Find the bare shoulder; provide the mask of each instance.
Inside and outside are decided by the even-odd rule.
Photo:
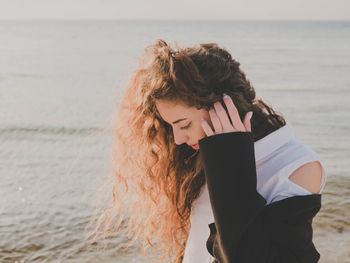
[[[314,194],[318,193],[320,189],[322,176],[322,169],[321,165],[319,161],[314,161],[305,164],[297,168],[289,177],[290,180],[302,187],[310,192]]]

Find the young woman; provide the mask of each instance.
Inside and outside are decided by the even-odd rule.
[[[320,256],[312,241],[312,220],[321,207],[321,195],[326,179],[326,174],[316,153],[295,139],[291,126],[286,121],[261,99],[256,97],[255,91],[243,72],[228,51],[213,43],[202,44],[192,47],[174,49],[161,39],[147,47],[118,107],[113,156],[113,202],[98,222],[95,231],[104,225],[103,232],[116,231],[124,219],[132,242],[141,240],[146,256],[150,248],[155,250],[149,257],[161,261],[190,263],[219,262],[264,262],[269,263],[286,262],[317,262]]]

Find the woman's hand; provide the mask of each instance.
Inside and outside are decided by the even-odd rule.
[[[220,101],[214,103],[214,108],[209,109],[209,114],[215,131],[213,131],[207,121],[202,117],[201,125],[207,136],[210,136],[216,134],[241,131],[242,132],[251,132],[251,125],[250,121],[252,112],[248,112],[245,116],[242,124],[238,111],[230,97],[224,94],[223,99],[229,114],[229,117],[225,110]],[[232,121],[232,125],[229,118],[230,117]]]

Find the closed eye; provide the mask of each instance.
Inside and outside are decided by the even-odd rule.
[[[181,129],[188,129],[190,127],[191,123],[191,121],[189,124],[185,126],[180,128]]]

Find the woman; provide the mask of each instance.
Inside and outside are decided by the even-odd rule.
[[[143,250],[148,257],[149,248],[156,250],[149,256],[153,259],[160,255],[159,261],[169,260],[173,262],[221,262],[317,262],[320,256],[312,242],[312,219],[321,207],[321,192],[325,184],[326,174],[316,154],[294,138],[291,128],[281,116],[259,98],[237,62],[233,59],[229,52],[213,43],[202,44],[192,47],[172,49],[164,40],[159,40],[148,47],[124,94],[118,109],[113,156],[113,202],[98,222],[95,232],[104,224],[103,233],[117,230],[124,219],[131,239],[130,244],[139,239],[142,243]],[[118,223],[112,222],[118,217]]]

